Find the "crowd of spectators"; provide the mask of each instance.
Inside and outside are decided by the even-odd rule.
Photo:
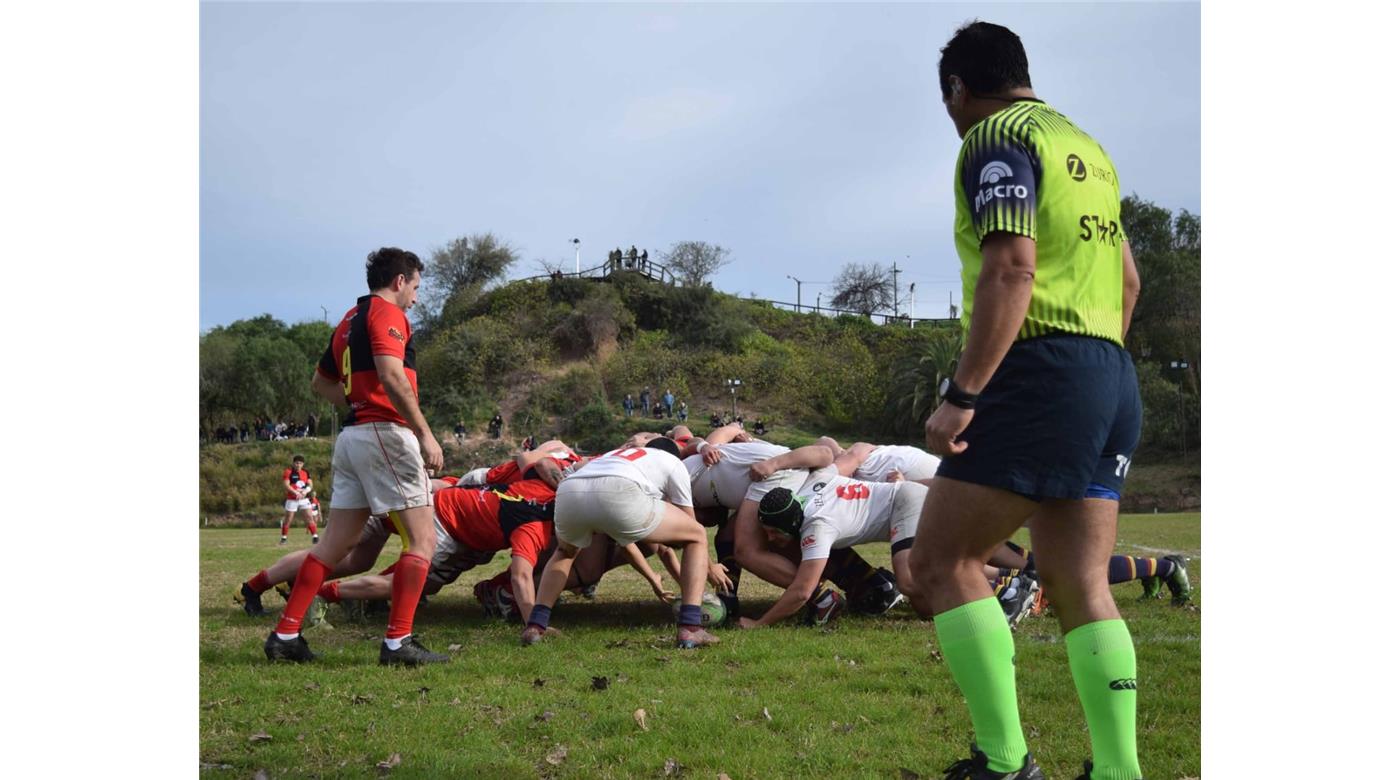
[[[231,444],[252,441],[276,441],[314,436],[317,428],[317,417],[313,414],[301,423],[291,421],[256,418],[251,424],[246,421],[236,425],[220,426],[214,430],[213,442]]]
[[[631,418],[636,410],[643,416],[649,415],[655,419],[678,419],[683,422],[688,420],[688,407],[685,402],[677,400],[671,389],[667,389],[664,395],[654,398],[650,386],[644,386],[638,394],[638,401],[634,401],[632,394],[626,394],[622,402],[625,417]]]

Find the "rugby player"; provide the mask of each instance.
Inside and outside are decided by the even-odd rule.
[[[732,592],[717,594],[731,616],[739,616],[737,591],[743,567],[778,587],[788,587],[797,571],[796,551],[771,549],[764,538],[752,545],[757,549],[740,559],[736,551],[736,531],[742,526],[738,518],[756,521],[759,503],[775,487],[800,488],[813,470],[832,464],[831,451],[816,445],[795,450],[754,439],[733,424],[716,430],[697,445],[697,453],[683,460],[689,474],[698,518],[705,526],[719,526],[715,538],[716,556],[735,586]],[[854,550],[846,549],[833,554],[824,575],[846,591],[854,607],[867,614],[882,614],[902,599],[889,572],[869,566]],[[811,618],[822,624],[835,615],[822,613],[822,608],[839,608],[840,601],[824,599],[825,593],[815,596]],[[761,572],[743,564],[745,560],[763,568]]]
[[[765,532],[776,544],[790,544],[798,539],[801,561],[792,580],[777,602],[759,619],[740,618],[741,629],[768,626],[795,613],[810,598],[819,584],[832,551],[874,541],[887,541],[891,545],[892,563],[900,591],[908,596],[914,593],[909,566],[910,551],[918,528],[918,517],[928,489],[920,483],[905,480],[877,483],[842,477],[833,465],[812,472],[798,491],[782,487],[771,489],[759,505],[759,517]],[[930,614],[919,598],[910,598],[919,614],[926,617]]]
[[[318,507],[311,497],[313,482],[304,468],[305,460],[302,455],[294,455],[290,467],[284,470],[282,481],[285,489],[284,516],[281,527],[281,537],[278,545],[286,545],[290,525],[298,510],[305,512],[308,530],[314,545],[320,540],[317,531]]]
[[[443,453],[419,407],[414,345],[406,311],[416,304],[423,263],[415,254],[396,248],[382,248],[368,255],[366,266],[367,295],[361,297],[339,322],[311,380],[314,393],[348,412],[332,458],[334,501],[325,545],[317,545],[303,561],[279,623],[263,644],[268,660],[309,661],[315,659],[300,632],[303,616],[333,567],[353,549],[371,515],[391,515],[406,543],[392,584],[395,592],[380,653],[380,664],[411,665],[446,662],[448,657],[425,649],[412,635],[413,617],[428,573],[436,539],[427,470],[441,470]]]
[[[865,442],[854,442],[850,448],[843,448],[833,438],[822,436],[814,444],[833,450],[835,464],[842,475],[866,481],[877,482],[892,481],[895,475],[929,486],[936,472],[940,461],[937,457],[917,447],[901,445],[875,445]]]
[[[677,456],[679,450],[674,441],[660,436],[641,448],[617,449],[597,458],[560,483],[555,518],[558,547],[548,563],[537,594],[537,601],[520,638],[526,646],[558,631],[549,626],[551,611],[563,588],[578,552],[591,544],[594,533],[604,533],[622,545],[645,541],[682,547],[681,607],[678,616],[677,647],[691,648],[713,644],[719,640],[701,627],[700,601],[709,568],[706,530],[695,520],[688,475]],[[709,572],[707,577],[718,587],[726,587],[726,581]]]

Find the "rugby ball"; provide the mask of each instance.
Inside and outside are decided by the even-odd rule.
[[[705,592],[702,597],[700,605],[702,615],[701,622],[702,627],[710,627],[722,625],[727,617],[727,611],[722,601],[712,592]],[[676,598],[672,605],[674,617],[679,618],[682,602],[680,598]]]

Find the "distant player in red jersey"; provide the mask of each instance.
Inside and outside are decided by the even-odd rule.
[[[305,512],[308,530],[312,537],[312,543],[316,544],[319,540],[316,521],[319,513],[312,495],[313,491],[312,480],[304,468],[305,460],[302,455],[294,455],[291,466],[283,471],[282,480],[285,491],[284,508],[285,512],[281,527],[281,536],[279,544],[286,545],[290,525],[297,511]]]
[[[416,304],[423,263],[415,254],[396,248],[383,248],[368,255],[365,274],[370,292],[345,314],[336,329],[312,379],[312,390],[338,407],[348,410],[332,458],[334,500],[326,541],[304,559],[280,621],[265,643],[264,652],[270,660],[308,661],[315,658],[300,633],[305,612],[336,563],[356,546],[370,515],[390,515],[405,545],[393,583],[393,600],[379,663],[413,665],[448,661],[447,656],[426,650],[412,635],[413,617],[425,582],[436,543],[427,469],[442,470],[443,453],[419,407],[414,345],[406,311]]]

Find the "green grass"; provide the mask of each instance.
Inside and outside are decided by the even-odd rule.
[[[200,644],[200,773],[212,777],[245,777],[262,768],[273,777],[376,777],[376,764],[400,754],[393,777],[664,777],[668,759],[676,760],[691,778],[858,777],[898,777],[902,767],[927,777],[966,753],[971,723],[947,668],[932,655],[937,646],[930,625],[902,606],[881,619],[846,615],[828,632],[791,625],[751,632],[721,630],[722,644],[700,651],[675,651],[669,608],[650,599],[648,587],[627,568],[609,573],[592,602],[568,595],[555,610],[554,623],[566,636],[531,648],[517,646],[518,628],[486,620],[471,596],[471,584],[502,569],[506,557],[468,573],[418,611],[416,629],[430,648],[452,654],[450,664],[411,671],[377,666],[379,625],[340,624],[335,607],[328,615],[335,628],[315,627],[306,636],[321,660],[306,666],[268,664],[260,647],[276,618],[249,619],[230,599],[237,584],[280,556],[275,531],[214,529],[201,531]],[[1168,601],[1140,602],[1137,584],[1123,584],[1114,590],[1138,646],[1139,747],[1146,778],[1200,777],[1200,614],[1170,607]],[[1049,616],[1027,618],[1016,635],[1020,703],[1028,744],[1050,778],[1075,777],[1090,746],[1057,625]],[[1188,554],[1200,604],[1200,518],[1198,514],[1124,516],[1118,550],[1135,555]],[[779,591],[746,574],[742,590],[750,614],[769,605]],[[888,565],[888,548],[870,544],[861,551],[875,565]],[[637,708],[647,712],[645,733],[632,719]],[[270,591],[263,603],[275,612],[282,600]],[[397,556],[397,543],[390,541],[383,565]],[[595,690],[593,677],[607,678],[607,688]],[[308,543],[298,532],[289,548]]]

